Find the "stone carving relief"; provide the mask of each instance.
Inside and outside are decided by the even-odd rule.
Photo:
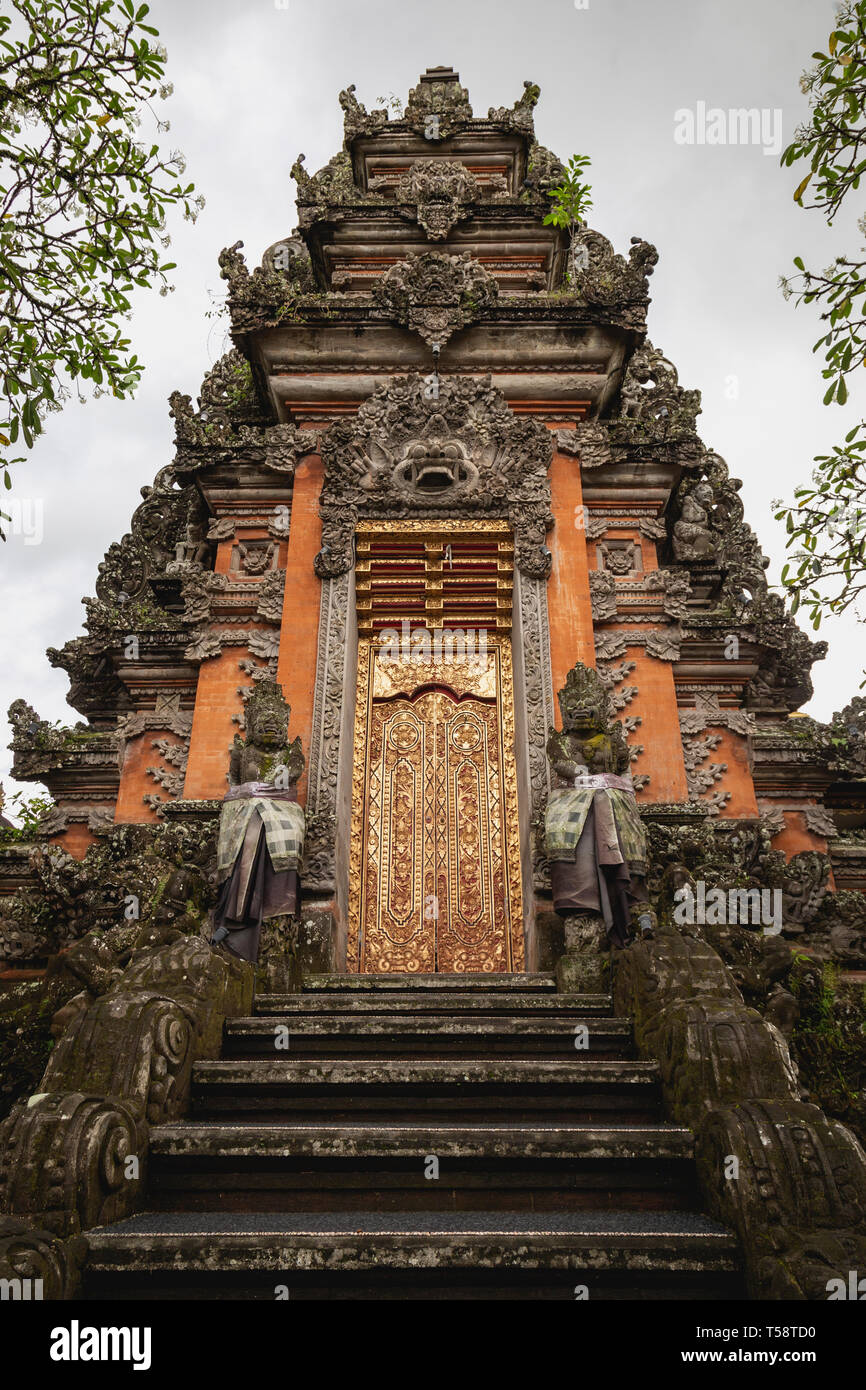
[[[717,556],[718,546],[708,525],[709,509],[714,501],[714,490],[708,482],[699,482],[685,494],[681,507],[680,518],[675,522],[673,530],[673,549],[677,562],[712,563]]]
[[[592,571],[589,576],[589,581],[592,615],[595,622],[609,621],[617,616],[617,586],[614,576],[604,571]]]
[[[721,707],[718,693],[705,693],[697,692],[695,698],[695,709],[680,712],[680,721],[681,731],[685,734],[694,734],[702,732],[709,727],[724,727],[742,736],[749,736],[755,730],[755,718],[749,712],[735,708]]]
[[[511,108],[488,108],[488,119],[505,125],[510,129],[518,130],[531,135],[534,127],[533,112],[540,95],[540,86],[525,79],[523,93]]]
[[[819,806],[808,806],[803,810],[804,818],[807,829],[814,834],[827,838],[832,838],[838,836],[839,832],[832,814],[823,807]]]
[[[518,571],[515,576],[521,625],[520,629],[524,687],[523,693],[527,724],[528,761],[531,792],[531,815],[534,881],[537,887],[544,887],[546,882],[538,832],[550,792],[550,766],[546,752],[548,731],[554,720],[554,696],[550,659],[548,614],[545,581],[527,578]]]
[[[688,787],[691,798],[706,800],[711,808],[711,814],[718,815],[732,796],[728,790],[710,790],[721,782],[728,769],[727,763],[717,763],[708,761],[721,742],[721,735],[708,732],[711,728],[726,728],[743,737],[748,737],[754,729],[754,718],[747,711],[722,707],[717,693],[708,694],[696,692],[695,709],[680,711],[680,722]]]
[[[618,712],[631,702],[639,692],[637,686],[627,686],[623,684],[627,678],[636,668],[636,663],[632,661],[627,661],[616,664],[609,664],[598,671],[608,692],[609,705],[613,711]],[[617,690],[618,685],[623,688]]]
[[[446,139],[465,122],[472,119],[473,114],[467,89],[460,85],[458,74],[448,70],[428,70],[415,87],[411,89],[401,118],[418,133],[432,140]]]
[[[285,570],[271,568],[253,585],[240,577],[210,572],[198,572],[187,577],[183,584],[184,618],[193,628],[184,655],[187,660],[202,661],[218,656],[226,645],[245,645],[255,655],[270,659],[277,654],[285,584]],[[274,566],[277,551],[272,544],[258,547],[248,553],[266,556],[266,564]],[[214,625],[216,607],[227,622],[237,626],[218,627]],[[253,618],[270,624],[272,630],[249,626]],[[261,561],[253,560],[254,571],[261,570]],[[237,609],[237,616],[232,615],[231,609]]]
[[[679,661],[682,638],[682,629],[677,625],[666,628],[650,630],[645,636],[645,645],[647,654],[661,660]]]
[[[589,576],[591,602],[593,617],[597,623],[615,619],[621,610],[632,616],[644,610],[650,612],[657,607],[656,595],[661,595],[661,608],[668,617],[680,619],[687,615],[691,591],[688,575],[683,571],[657,570],[617,583],[614,575],[607,571],[592,571]]]
[[[256,589],[256,616],[268,622],[279,625],[282,617],[286,580],[286,574],[284,570],[274,570],[265,576]]]
[[[175,800],[182,795],[189,750],[189,739],[181,743],[175,743],[163,738],[152,742],[152,747],[159,752],[164,766],[149,766],[146,773]],[[165,799],[157,793],[144,795],[143,801],[159,814]]]
[[[612,714],[619,715],[639,693],[638,685],[627,684],[628,678],[636,668],[636,663],[632,661],[613,662],[609,661],[604,665],[599,667],[599,674],[608,694],[608,701]],[[618,720],[626,739],[636,731],[642,722],[641,716],[626,716]],[[644,745],[637,743],[628,743],[628,755],[630,764],[634,764],[645,751]],[[650,783],[650,774],[632,772],[632,778],[636,791],[640,791]]]
[[[398,323],[419,334],[428,345],[437,349],[445,345],[453,334],[478,318],[498,298],[498,282],[467,252],[459,256],[433,251],[416,254],[390,267],[372,286],[373,299],[381,311]]]
[[[600,567],[617,577],[635,577],[642,572],[642,561],[640,545],[634,541],[620,540],[600,544],[597,548],[597,553]]]
[[[471,210],[470,205],[479,198],[479,184],[473,174],[458,160],[432,159],[416,160],[397,185],[395,193],[396,202],[415,205],[418,224],[425,230],[429,240],[443,240],[457,222],[468,216]]]
[[[728,769],[727,763],[706,762],[722,740],[720,734],[708,734],[703,738],[683,738],[684,757],[689,794],[691,798],[697,799],[721,780]],[[715,815],[730,798],[731,792],[714,793],[711,799]]]
[[[608,429],[605,423],[598,421],[581,422],[575,430],[558,429],[555,433],[557,448],[560,452],[580,457],[581,469],[592,469],[611,464],[612,458]]]
[[[335,833],[337,813],[337,793],[347,651],[347,639],[350,575],[344,572],[322,583],[312,729],[310,747],[306,811],[307,823],[304,857],[304,884],[311,891],[333,891],[335,880]]]
[[[610,630],[604,630],[595,634],[595,649],[597,662],[611,660],[624,654],[630,641],[634,634],[629,633],[627,641],[626,633]]]
[[[762,821],[769,835],[772,840],[785,831],[787,824],[784,812],[780,807],[772,806],[768,808],[759,803]]]
[[[128,605],[147,596],[149,577],[166,573],[170,566],[180,563],[199,564],[207,550],[204,520],[204,505],[195,487],[178,488],[172,464],[158,471],[152,486],[141,488],[143,500],[133,515],[129,534],[110,546],[99,566],[95,588],[98,602],[111,610]]]
[[[621,391],[620,415],[628,420],[638,422],[655,421],[668,428],[694,430],[697,416],[700,412],[700,392],[680,387],[676,367],[647,340],[631,357]]]
[[[644,646],[647,654],[661,660],[679,661],[682,638],[682,630],[677,624],[666,628],[628,631],[604,630],[595,634],[595,645],[597,661],[611,660],[624,654],[629,646]]]
[[[571,259],[576,291],[587,304],[606,308],[622,325],[642,330],[645,325],[648,296],[647,280],[658,261],[658,251],[654,246],[637,237],[633,238],[628,260],[614,252],[612,244],[601,234],[585,226],[578,226],[573,240]]]
[[[163,766],[149,766],[146,773],[174,799],[182,795],[192,723],[192,711],[181,709],[181,696],[176,693],[157,693],[154,710],[137,710],[120,718],[114,734],[119,750],[119,760],[122,767],[127,743],[147,731],[173,734],[177,741],[164,737],[152,740],[151,747],[159,752]],[[159,793],[149,793],[142,800],[160,815],[165,800]]]
[[[246,544],[242,542],[237,545],[237,551],[239,567],[244,573],[255,577],[260,576],[273,567],[276,554],[275,547],[270,544]]]
[[[515,416],[489,378],[422,377],[415,374],[381,385],[361,407],[353,420],[338,420],[326,433],[321,450],[326,470],[320,501],[323,544],[315,565],[319,577],[333,577],[351,568],[353,536],[362,517],[434,519],[461,517],[507,518],[514,529],[516,565],[529,577],[544,578],[550,572],[551,558],[545,535],[553,523],[547,470],[553,450],[548,430],[533,420]]]

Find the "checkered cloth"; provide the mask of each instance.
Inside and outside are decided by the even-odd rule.
[[[304,811],[292,797],[293,793],[266,783],[251,782],[230,788],[221,806],[218,843],[218,878],[221,882],[229,875],[241,851],[248,826],[253,816],[258,815],[264,825],[268,853],[275,871],[299,870],[304,845],[305,823]]]
[[[619,839],[624,859],[635,873],[646,873],[646,836],[636,804],[631,779],[611,774],[601,774],[576,779],[576,787],[552,791],[545,816],[545,848],[548,860],[573,862],[590,808],[597,796],[607,798]]]

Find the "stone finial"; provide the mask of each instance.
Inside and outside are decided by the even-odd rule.
[[[428,139],[435,141],[446,138],[459,126],[473,117],[468,91],[460,85],[459,73],[448,67],[429,68],[419,78],[417,86],[410,91],[404,112],[404,120]]]

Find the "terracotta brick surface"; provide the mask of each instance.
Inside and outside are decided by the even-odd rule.
[[[190,749],[183,795],[193,799],[223,798],[227,784],[229,752],[238,727],[231,717],[241,712],[243,703],[237,689],[249,681],[237,664],[251,655],[246,648],[237,646],[225,647],[219,656],[203,662],[200,669],[190,742]]]
[[[316,667],[321,583],[313,568],[314,559],[321,547],[321,524],[318,512],[318,502],[323,476],[323,464],[319,455],[311,455],[299,462],[295,473],[286,567],[286,582],[277,677],[292,710],[290,729],[291,736],[300,735],[305,758],[309,761]],[[298,783],[299,802],[305,803],[306,773]]]
[[[73,857],[77,859],[83,859],[91,845],[96,843],[97,838],[84,823],[72,823],[62,834],[51,837],[51,843],[60,845]]]
[[[688,800],[688,795],[672,663],[648,656],[643,646],[629,646],[621,661],[635,662],[635,669],[625,679],[622,686],[638,686],[638,693],[621,712],[621,717],[638,716],[642,721],[629,738],[629,744],[642,744],[645,750],[631,767],[635,774],[650,774],[650,784],[638,794],[642,804]]]
[[[591,607],[589,595],[587,546],[583,524],[583,504],[579,464],[576,458],[556,453],[550,469],[552,504],[555,526],[547,538],[553,557],[547,595],[549,616],[551,662],[554,693],[563,687],[568,672],[578,660],[594,666],[595,656]]]
[[[154,810],[143,800],[144,796],[156,793],[167,799],[168,795],[147,772],[147,766],[163,766],[159,751],[153,747],[154,741],[165,738],[169,743],[180,743],[179,739],[168,730],[147,730],[140,735],[128,741],[125,751],[115,815],[115,823],[132,823],[153,822],[158,819]]]

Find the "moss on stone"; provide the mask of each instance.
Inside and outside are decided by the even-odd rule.
[[[809,1093],[809,1099],[820,1105],[829,1116],[840,1120],[854,1131],[861,1143],[866,1144],[866,990],[861,984],[841,979],[838,968],[829,962],[822,963],[800,954],[795,958],[788,984],[800,1007],[800,1016],[794,1028],[792,1047],[800,1072],[800,1080]]]
[[[51,1020],[60,1003],[54,990],[48,987],[44,979],[20,982],[0,991],[0,1118],[6,1115],[15,1102],[36,1090],[54,1044],[50,1031]]]

